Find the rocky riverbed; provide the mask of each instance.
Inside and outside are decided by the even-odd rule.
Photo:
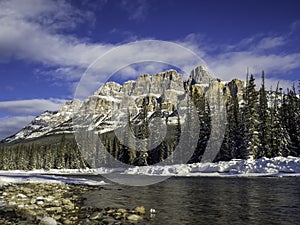
[[[153,209],[146,210],[143,206],[137,206],[133,209],[119,208],[111,208],[109,205],[105,208],[101,208],[89,207],[84,205],[84,199],[83,195],[89,191],[103,188],[101,187],[94,187],[83,185],[58,184],[48,183],[28,183],[26,184],[0,186],[0,225],[17,225],[23,225],[67,225],[78,224],[86,225],[107,224],[111,225],[116,224],[147,224],[152,222],[154,215],[147,212],[153,212]]]

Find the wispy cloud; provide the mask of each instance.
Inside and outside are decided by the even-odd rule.
[[[51,111],[55,111],[62,107],[65,104],[66,100],[62,99],[31,99],[29,100],[24,100],[8,101],[4,101],[0,102],[0,113],[2,114],[17,115],[37,115],[42,112],[47,110]]]
[[[34,116],[10,116],[8,117],[0,117],[0,140],[1,140],[9,136],[14,134],[20,130],[20,128],[21,128],[27,125],[29,121],[33,120]]]
[[[86,22],[87,24],[93,16],[92,12],[88,12],[79,10],[66,1],[42,0],[33,0],[23,1],[13,0],[11,1],[1,1],[0,6],[1,10],[0,15],[0,62],[6,62],[15,59],[37,62],[41,63],[46,66],[66,67],[75,69],[77,67],[86,67],[100,55],[111,49],[112,46],[108,44],[94,44],[88,43],[73,36],[67,35],[63,35],[64,31],[75,28],[79,24]]]
[[[274,85],[274,80],[285,79],[280,81],[281,85],[285,87],[291,86],[295,79],[288,76],[295,70],[300,68],[300,52],[292,51],[288,52],[286,46],[291,43],[290,36],[291,31],[286,34],[255,34],[249,37],[243,39],[237,43],[224,44],[218,47],[218,49],[213,49],[214,54],[211,54],[209,49],[207,49],[205,57],[210,68],[215,75],[225,80],[229,80],[235,78],[245,79],[247,67],[251,73],[258,75],[260,74],[263,69],[267,74],[273,76],[268,78],[269,87]],[[283,74],[287,75],[284,78]]]
[[[240,52],[230,52],[218,55],[217,57],[210,59],[209,64],[215,74],[220,77],[226,79],[231,79],[235,77],[241,78],[241,76],[245,76],[246,72],[246,68],[249,67],[251,73],[259,73],[263,70],[273,74],[280,74],[284,73],[288,74],[288,72],[292,70],[300,67],[300,54],[277,54],[279,55],[271,54],[267,55],[254,53],[246,51]]]
[[[259,78],[262,70],[266,71],[267,77],[266,82],[268,88],[275,87],[278,81],[280,81],[280,86],[284,88],[290,87],[296,79],[294,75],[292,79],[290,76],[294,71],[300,69],[300,52],[294,51],[287,52],[287,46],[293,41],[291,37],[295,32],[298,23],[293,23],[289,32],[282,34],[267,34],[259,33],[245,38],[236,43],[224,43],[221,45],[213,45],[205,35],[199,34],[189,34],[183,41],[183,45],[187,44],[186,47],[191,47],[193,51],[197,52],[204,59],[208,66],[215,76],[225,80],[229,80],[236,78],[245,79],[246,75],[247,69]],[[258,83],[260,82],[258,78]]]
[[[245,51],[245,50],[249,51],[256,52],[264,50],[273,50],[278,47],[285,45],[288,40],[287,41],[288,37],[287,35],[268,35],[260,33],[259,34],[255,34],[249,37],[243,38],[243,39],[236,43],[229,44],[225,44],[221,46],[220,47],[222,51]]]
[[[283,46],[286,42],[286,41],[285,37],[280,36],[276,36],[274,37],[266,37],[260,40],[256,46],[256,50],[260,50],[271,49],[281,46]]]
[[[23,127],[29,123],[35,117],[43,112],[47,110],[54,111],[58,110],[65,104],[66,100],[62,99],[32,99],[28,100],[6,101],[0,102],[0,115],[7,115],[0,117],[0,140],[1,140],[19,131]]]
[[[141,67],[135,67],[135,69],[138,73],[133,76],[136,77],[142,73],[144,62],[156,62],[156,64],[152,64],[152,70],[156,65],[156,72],[159,72],[161,68],[161,64],[171,65],[185,71],[187,76],[197,65],[204,63],[199,56],[184,46],[171,42],[148,40],[126,44],[113,49],[98,60],[89,68],[80,81],[80,85],[77,90],[77,94],[80,93],[79,98],[86,97],[94,92],[99,87],[99,83],[103,83],[109,79],[111,75],[123,68],[135,64],[141,63]],[[131,79],[133,75],[126,72],[122,75],[128,74]]]
[[[39,62],[54,69],[43,71],[36,71],[42,74],[52,76],[56,79],[62,79],[71,83],[79,80],[86,68],[99,57],[122,44],[91,43],[86,40],[80,40],[74,36],[64,35],[59,31],[63,29],[71,29],[93,17],[91,12],[89,17],[85,18],[86,13],[79,10],[66,1],[59,1],[27,0],[26,4],[21,1],[0,1],[1,10],[0,15],[0,60],[18,59]],[[292,70],[300,67],[299,58],[299,53],[289,53],[277,51],[280,47],[284,47],[288,41],[289,35],[272,35],[258,34],[245,38],[237,43],[225,43],[221,46],[214,45],[204,34],[190,34],[181,40],[175,40],[175,42],[193,51],[206,61],[215,74],[225,79],[244,76],[246,68],[249,67],[254,74],[263,69],[271,73],[287,73]],[[176,51],[159,46],[153,47],[147,41],[137,49],[125,48],[119,52],[118,60],[108,61],[98,72],[102,75],[102,79],[96,84],[102,83],[112,71],[109,67],[127,64],[129,59],[149,59],[149,49],[155,52],[161,61],[168,61],[171,56],[181,61],[183,65],[188,62],[188,58]],[[148,2],[140,0],[130,1],[121,1],[121,6],[132,12],[131,15],[133,19],[143,18],[147,13]],[[296,30],[298,23],[294,22],[290,29]]]
[[[122,40],[123,38],[123,43],[126,43],[136,41],[139,39],[139,36],[133,32],[129,31],[129,30],[117,28],[114,28],[109,31],[109,32],[110,35],[115,36],[121,37]],[[149,39],[151,39],[150,37]]]
[[[49,31],[54,31],[52,32],[71,30],[75,28],[80,24],[90,21],[94,20],[94,14],[91,12],[93,11],[78,9],[74,7],[67,1],[63,0],[59,1],[55,0],[29,0],[25,1],[15,0],[3,0],[0,4],[2,9],[0,13],[2,19],[7,20],[7,19],[11,20],[12,19],[20,22],[24,22],[37,25],[38,26],[46,28]]]

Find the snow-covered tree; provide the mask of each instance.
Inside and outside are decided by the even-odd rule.
[[[259,119],[259,137],[261,145],[259,150],[259,154],[258,157],[266,156],[270,156],[271,147],[270,146],[271,125],[270,122],[270,111],[268,106],[268,102],[267,93],[265,89],[265,82],[264,71],[262,71],[262,85],[259,91],[259,105],[258,109]]]
[[[276,91],[277,92],[272,92],[271,103],[272,107],[271,108],[271,125],[270,123],[271,131],[271,138],[269,139],[269,143],[270,147],[267,156],[269,157],[282,156],[286,156],[290,153],[289,152],[290,137],[284,125],[283,124],[283,118],[281,118],[282,114],[280,114],[279,105],[279,97],[280,95],[278,85]]]
[[[245,135],[244,139],[246,148],[246,157],[250,157],[257,158],[261,155],[259,151],[261,145],[260,142],[258,129],[259,129],[258,111],[257,108],[258,98],[258,94],[256,90],[255,89],[255,80],[253,76],[254,75],[251,75],[248,83],[247,84],[246,91],[246,95],[244,109],[244,113],[245,113],[244,117]]]

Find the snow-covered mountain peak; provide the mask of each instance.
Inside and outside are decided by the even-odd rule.
[[[199,65],[199,66],[195,68],[191,71],[190,80],[190,81],[193,85],[193,83],[204,84],[208,84],[213,78],[212,74],[211,73],[208,69],[206,65]]]
[[[115,82],[114,82],[110,81],[112,82],[107,82],[97,90],[94,94],[95,95],[114,95],[115,92],[119,92],[122,86],[119,84]]]
[[[222,82],[218,79],[213,79],[210,73],[205,66],[201,65],[191,72],[190,79],[188,83],[183,80],[183,76],[174,70],[170,70],[152,75],[146,74],[141,75],[135,81],[131,80],[123,83],[123,85],[113,82],[108,82],[98,89],[94,94],[83,101],[77,100],[68,101],[58,112],[46,112],[35,118],[31,123],[16,134],[3,140],[2,142],[10,142],[55,134],[68,133],[74,133],[73,128],[87,128],[99,133],[115,130],[116,126],[116,114],[124,114],[129,110],[133,120],[140,117],[139,115],[146,99],[149,116],[160,107],[162,111],[167,112],[170,116],[177,109],[179,100],[188,92],[202,94],[206,92],[214,92],[217,90],[225,90],[224,95],[230,95],[233,88],[235,93],[241,96],[242,86],[238,81],[233,81],[229,84]],[[76,118],[74,123],[74,114]]]

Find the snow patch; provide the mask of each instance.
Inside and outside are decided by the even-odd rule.
[[[188,164],[166,165],[163,166],[157,165],[138,167],[139,166],[128,168],[108,168],[104,167],[92,169],[60,169],[42,170],[24,171],[20,170],[8,171],[0,171],[0,185],[16,183],[41,182],[61,183],[91,185],[103,185],[108,184],[103,181],[98,181],[81,178],[74,178],[59,176],[60,175],[97,175],[114,173],[118,173],[130,175],[168,176],[191,177],[199,176],[200,177],[246,177],[273,176],[277,177],[294,176],[300,177],[300,158],[290,156],[288,157],[277,157],[269,159],[264,157],[256,160],[252,159],[243,160],[235,159],[227,162],[223,161],[212,163],[200,163]]]
[[[50,175],[45,175],[29,173],[18,173],[15,171],[9,172],[11,171],[0,171],[0,185],[14,184],[31,183],[56,183],[77,184],[88,185],[93,186],[104,185],[108,184],[103,181],[99,181],[91,180],[83,178],[75,178],[65,177]]]
[[[261,158],[256,160],[252,159],[244,160],[233,160],[226,162],[222,161],[215,163],[204,163],[184,164],[165,166],[154,166],[136,167],[130,168],[124,171],[124,174],[153,175],[151,176],[229,176],[227,175],[234,176],[300,176],[300,158],[291,156],[286,158],[284,157],[276,157],[271,159],[267,158]]]

